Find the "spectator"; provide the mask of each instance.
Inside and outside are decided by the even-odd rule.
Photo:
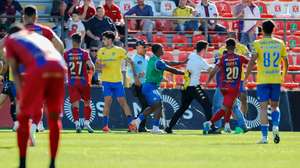
[[[84,4],[78,8],[80,14],[80,18],[85,22],[92,18],[96,13],[96,10],[93,4],[92,0],[84,0]]]
[[[257,21],[253,20],[240,20],[239,27],[240,33],[241,31],[240,42],[245,45],[251,50],[251,45],[252,43],[256,38],[258,31],[257,25]],[[234,8],[233,13],[235,17],[244,18],[242,19],[256,18],[260,18],[260,13],[259,8],[251,1],[253,0],[241,0],[241,3],[236,5]]]
[[[7,22],[7,18],[3,18],[5,17],[1,18],[0,19],[0,38],[4,37],[9,27],[9,24]],[[1,16],[5,16],[6,14],[5,15],[4,13],[0,15]]]
[[[151,6],[144,3],[144,0],[137,0],[137,5],[133,7],[127,12],[124,14],[127,15],[146,16],[153,16],[153,10]],[[145,20],[137,20],[136,28],[137,30],[141,30],[141,27],[144,33],[146,33],[147,38],[148,42],[152,42],[152,33],[154,26],[153,22],[152,21],[148,19],[143,19]]]
[[[23,11],[22,7],[18,1],[14,0],[4,0],[0,1],[0,11],[1,15],[3,13],[8,16],[15,16],[17,12],[18,11],[22,16]],[[9,18],[6,20],[6,24],[10,25],[15,22],[15,18]]]
[[[195,0],[191,0],[187,0],[187,5],[195,8],[196,6]],[[173,0],[173,3],[174,1],[177,7],[178,7],[180,3],[180,0]],[[196,0],[197,1],[199,0]]]
[[[93,63],[96,64],[97,56],[97,52],[99,49],[99,43],[97,41],[93,41],[90,45],[89,50],[90,56]],[[99,82],[99,72],[96,70],[93,75],[92,78],[91,84],[93,85],[97,85],[101,84]]]
[[[208,2],[208,0],[202,0],[200,4],[197,7],[197,12],[198,16],[203,17],[218,17],[218,11],[215,4],[211,2]],[[200,31],[205,31],[207,25],[208,30],[211,31],[215,31],[219,34],[223,34],[227,33],[227,31],[225,27],[220,24],[218,24],[216,20],[208,20],[207,24],[203,21],[202,20],[201,25],[199,28]],[[211,43],[211,39],[209,35],[208,36],[208,42]]]
[[[106,31],[112,31],[116,33],[117,30],[115,25],[111,19],[109,17],[105,16],[105,12],[103,7],[102,6],[98,6],[96,9],[97,13],[96,14],[93,18],[88,21],[87,26],[87,36],[91,38],[93,40],[100,42],[102,39],[102,33]],[[88,40],[88,47],[90,42]]]
[[[80,0],[64,0],[64,1],[66,5],[65,16],[66,22],[72,14],[74,10],[78,10],[80,6]]]
[[[123,43],[125,36],[124,38],[125,32],[125,26],[123,18],[119,7],[115,4],[113,0],[105,0],[105,2],[104,7],[103,5],[105,11],[105,15],[111,19],[112,19],[115,24],[119,34],[120,38],[120,39]]]
[[[111,19],[116,23],[120,22],[122,23],[124,22],[122,16],[120,9],[114,2],[113,0],[105,0],[105,3],[103,7],[104,7],[105,11],[105,15],[109,17]]]
[[[173,12],[173,16],[176,16],[181,17],[179,16],[186,17],[193,17],[195,15],[195,11],[193,7],[187,6],[187,0],[180,0],[179,5]],[[193,30],[197,30],[198,26],[197,21],[189,20],[183,20],[181,19],[176,21],[176,26],[175,30],[180,32],[183,33],[185,32],[183,31]]]
[[[81,39],[81,41],[84,41],[85,32],[85,28],[83,24],[80,19],[79,12],[75,10],[74,12],[73,10],[72,16],[69,20],[67,24],[68,32],[68,37],[66,39],[66,49],[68,50],[72,48],[73,48],[72,43],[72,38],[71,38],[73,34],[80,33]]]

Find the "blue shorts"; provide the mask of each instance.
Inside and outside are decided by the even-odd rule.
[[[273,101],[279,101],[281,90],[281,85],[279,84],[258,84],[257,87],[257,95],[259,102],[265,102],[270,100]]]
[[[148,104],[149,105],[151,106],[159,102],[161,102],[162,98],[161,99],[161,95],[158,89],[158,86],[154,83],[144,83],[142,86],[142,92],[144,96],[145,97]]]
[[[244,81],[240,81],[240,93],[245,93],[246,91],[244,84]]]
[[[122,82],[106,82],[104,81],[102,82],[103,90],[104,97],[109,96],[116,97],[114,98],[121,97],[125,97],[125,93],[124,88]]]

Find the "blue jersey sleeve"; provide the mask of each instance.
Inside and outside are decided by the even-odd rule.
[[[156,70],[163,71],[165,70],[167,66],[165,62],[161,60],[160,60],[156,62],[155,65]]]

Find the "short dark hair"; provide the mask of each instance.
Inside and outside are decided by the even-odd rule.
[[[136,41],[136,43],[135,47],[140,46],[144,46],[142,47],[146,48],[146,42],[143,40],[140,40]]]
[[[159,43],[154,44],[152,46],[152,50],[153,54],[156,54],[159,50],[163,48],[163,46]]]
[[[77,43],[80,44],[81,42],[81,35],[78,33],[74,33],[76,34],[73,34],[71,38],[72,38],[72,41]]]
[[[26,16],[33,17],[31,16],[36,16],[37,14],[37,10],[36,6],[32,5],[29,5],[25,7],[24,10],[24,15]]]
[[[103,6],[97,6],[96,8],[96,12],[98,9],[103,9]]]
[[[115,33],[112,31],[106,31],[102,33],[102,36],[112,40],[113,42],[115,39]]]
[[[236,45],[236,43],[235,39],[231,38],[228,38],[226,41],[226,48],[229,49],[227,48],[231,49],[234,49]]]
[[[7,32],[8,35],[10,35],[14,33],[18,32],[24,29],[24,26],[18,23],[14,24],[12,24],[9,28]]]
[[[272,34],[275,27],[275,23],[271,20],[267,20],[262,23],[263,32],[266,34]]]
[[[196,51],[198,52],[202,51],[202,50],[207,48],[208,44],[208,42],[203,40],[199,41],[196,43]]]

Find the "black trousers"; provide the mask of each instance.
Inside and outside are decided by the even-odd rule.
[[[137,97],[141,105],[141,112],[138,114],[141,114],[148,106],[147,102],[143,94],[142,93],[142,85],[140,86],[138,86],[134,84],[132,86],[133,93],[135,97]],[[139,131],[143,129],[145,129],[146,123],[146,119],[144,119],[141,123],[139,127]]]
[[[175,113],[172,118],[169,124],[169,128],[173,128],[177,122],[178,120],[184,113],[188,108],[194,99],[198,101],[201,105],[203,107],[206,118],[208,121],[212,116],[212,106],[207,95],[202,88],[201,88],[199,84],[198,86],[188,86],[186,90],[182,90],[181,106],[180,107]]]

